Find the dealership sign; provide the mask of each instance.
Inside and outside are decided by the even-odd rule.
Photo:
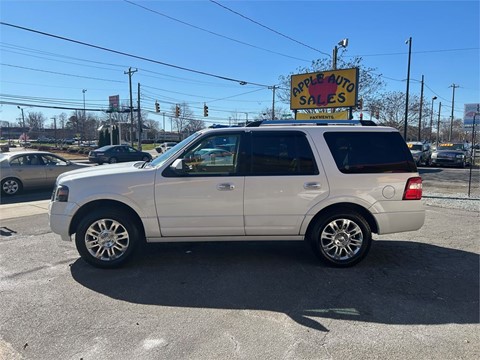
[[[475,119],[475,130],[480,127],[480,104],[478,103],[475,103],[471,104],[465,104],[464,107],[464,117],[463,119],[464,123],[464,127],[465,129],[469,129],[473,128],[473,124]]]
[[[109,110],[114,111],[118,111],[120,107],[119,101],[120,103],[119,96],[120,95],[115,95],[113,96],[109,96]]]
[[[357,102],[358,86],[358,67],[351,69],[345,69],[303,74],[291,75],[291,82],[290,107],[292,110],[307,109],[315,109],[345,107],[355,107]]]

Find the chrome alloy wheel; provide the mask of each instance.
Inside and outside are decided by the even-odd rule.
[[[6,179],[2,184],[2,190],[4,194],[9,195],[13,195],[20,191],[20,187],[19,182],[13,179]]]
[[[88,228],[85,234],[85,244],[88,251],[93,257],[103,261],[111,261],[119,258],[126,252],[130,244],[129,237],[129,233],[123,225],[117,221],[109,219],[99,219],[91,224]]]
[[[347,260],[353,258],[360,250],[363,243],[363,234],[361,228],[354,221],[347,219],[337,219],[325,225],[320,237],[320,244],[325,254],[329,257],[335,260]]]

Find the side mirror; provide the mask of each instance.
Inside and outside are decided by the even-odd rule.
[[[175,173],[181,175],[185,174],[185,164],[183,159],[176,159],[169,168]]]

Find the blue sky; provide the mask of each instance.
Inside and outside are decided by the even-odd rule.
[[[42,112],[48,119],[68,110],[50,109],[26,105],[37,104],[83,108],[84,88],[86,109],[108,108],[108,96],[119,95],[121,102],[129,100],[128,68],[139,69],[132,76],[134,99],[136,103],[138,82],[141,86],[142,108],[154,111],[154,101],[159,100],[162,112],[170,112],[172,104],[186,102],[199,119],[206,120],[206,124],[228,122],[228,118],[251,119],[272,104],[272,90],[267,87],[279,84],[279,76],[289,74],[319,58],[330,57],[334,46],[343,38],[348,38],[349,44],[343,56],[362,55],[364,64],[382,74],[387,85],[385,91],[406,91],[408,46],[404,41],[412,36],[412,46],[410,94],[420,95],[420,79],[424,74],[425,82],[424,97],[429,104],[433,96],[437,96],[435,110],[442,101],[442,117],[450,117],[452,102],[452,83],[459,86],[455,91],[455,118],[463,117],[463,104],[480,102],[479,86],[480,80],[479,1],[215,1],[59,1],[43,1],[1,0],[0,15],[2,22],[130,54],[174,66],[168,66],[97,49],[4,25],[0,25],[0,59],[1,95],[0,120],[14,122],[22,115],[16,105],[21,103],[26,111]],[[203,118],[203,103],[209,105],[209,118]],[[275,106],[290,112],[288,104],[282,104],[277,99]],[[149,117],[162,123],[162,116],[150,112]],[[217,77],[244,81],[249,84],[244,85]],[[204,75],[174,67],[179,67],[209,74]]]

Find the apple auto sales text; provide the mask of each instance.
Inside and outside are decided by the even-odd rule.
[[[339,74],[332,74],[326,77],[324,73],[317,73],[316,76],[311,75],[305,78],[294,87],[293,86],[292,93],[294,97],[296,97],[311,86],[328,86],[329,84],[334,85],[337,90],[331,93],[313,95],[309,94],[309,96],[303,95],[299,96],[299,104],[304,105],[323,106],[337,103],[340,105],[346,101],[346,92],[353,93],[356,88],[356,84],[349,79]],[[339,88],[343,91],[338,92]]]

